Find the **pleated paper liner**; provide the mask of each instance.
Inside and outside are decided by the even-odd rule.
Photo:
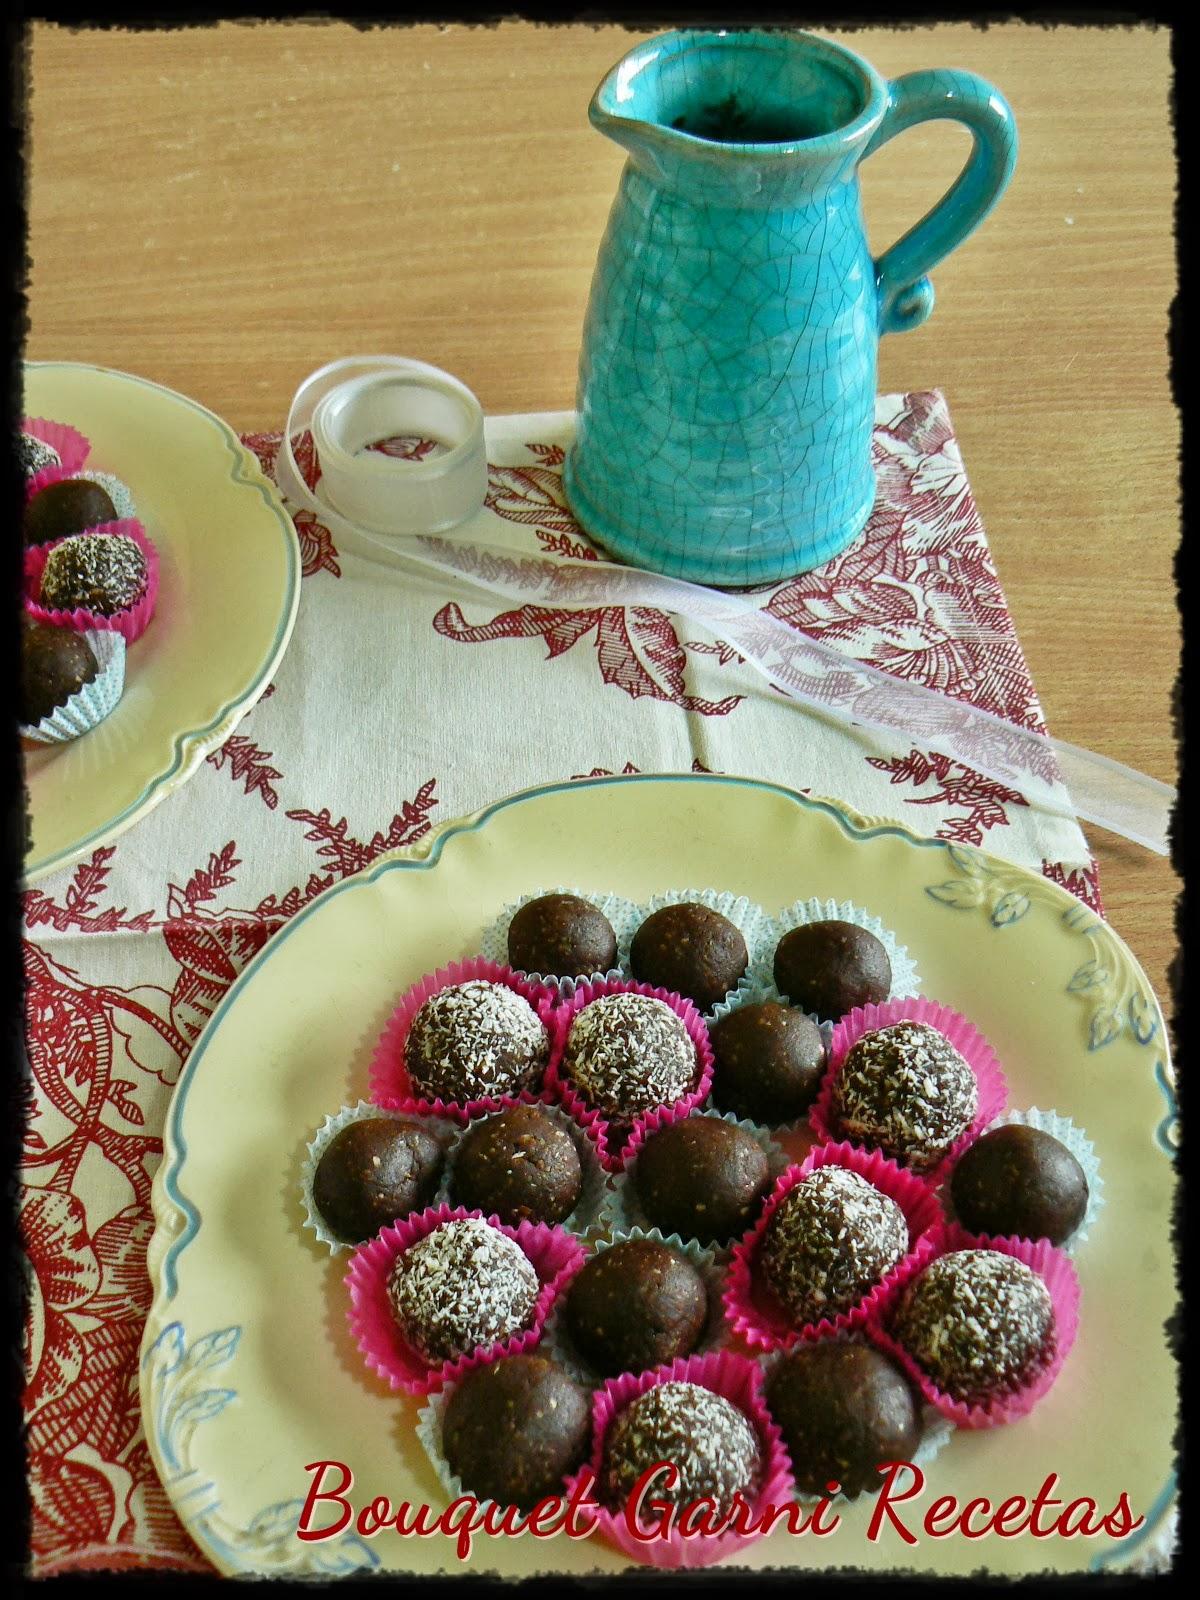
[[[142,595],[134,604],[110,616],[80,606],[70,611],[47,608],[39,599],[42,576],[49,553],[64,540],[56,540],[26,549],[24,562],[26,610],[36,620],[73,628],[77,631],[114,630],[122,634],[127,644],[132,644],[144,633],[154,613],[159,583],[159,560],[157,550],[138,521],[129,519],[99,525],[76,537],[96,538],[122,536],[132,539],[147,561],[147,583]]]
[[[383,1229],[376,1237],[353,1252],[344,1281],[349,1291],[348,1319],[351,1332],[367,1366],[387,1380],[393,1390],[422,1395],[451,1381],[482,1362],[532,1349],[538,1342],[551,1307],[582,1256],[582,1247],[575,1237],[561,1229],[526,1222],[512,1228],[477,1211],[440,1204]],[[440,1363],[429,1361],[404,1338],[393,1314],[387,1291],[388,1278],[396,1258],[447,1222],[479,1217],[517,1243],[532,1264],[541,1286],[529,1327],[504,1340]]]
[[[1049,1345],[1039,1366],[1021,1386],[1007,1389],[983,1404],[964,1402],[944,1392],[895,1338],[890,1325],[897,1307],[894,1301],[876,1331],[880,1346],[895,1358],[917,1384],[927,1402],[949,1421],[962,1428],[980,1429],[1006,1424],[1028,1414],[1054,1383],[1074,1343],[1078,1328],[1080,1286],[1069,1256],[1047,1242],[969,1234],[956,1224],[945,1224],[933,1237],[934,1248],[922,1269],[941,1256],[959,1250],[990,1249],[1021,1261],[1042,1279],[1050,1295],[1054,1320]]]
[[[666,1120],[676,1120],[700,1106],[711,1090],[712,1052],[706,1027],[694,1004],[674,993],[630,980],[605,980],[581,985],[571,999],[560,1004],[554,1012],[555,1037],[546,1079],[547,1093],[560,1101],[580,1123],[594,1133],[601,1158],[608,1171],[617,1171],[623,1164],[626,1150],[648,1116],[657,1115]],[[651,1108],[625,1123],[619,1123],[588,1102],[568,1076],[565,1065],[565,1054],[573,1021],[588,1004],[609,994],[639,994],[658,1000],[670,1007],[684,1024],[696,1052],[696,1071],[691,1090],[669,1106]]]
[[[682,1241],[677,1234],[666,1236],[657,1228],[631,1227],[613,1230],[609,1238],[595,1237],[587,1240],[587,1253],[557,1299],[546,1324],[542,1345],[544,1352],[559,1363],[577,1383],[592,1390],[607,1381],[606,1375],[597,1370],[580,1349],[571,1335],[566,1307],[571,1285],[578,1274],[592,1257],[618,1244],[634,1240],[648,1240],[672,1249],[689,1261],[703,1280],[708,1298],[708,1318],[694,1354],[702,1354],[721,1348],[729,1339],[729,1330],[724,1318],[721,1294],[724,1274],[715,1250],[698,1245],[697,1241]]]
[[[729,1004],[751,984],[756,961],[760,960],[763,943],[770,920],[765,910],[745,896],[709,888],[693,888],[666,891],[637,906],[625,941],[619,944],[619,962],[625,972],[633,976],[630,949],[633,938],[643,922],[656,912],[670,905],[698,903],[726,918],[738,928],[746,943],[748,959],[746,971],[739,983],[726,993],[721,1004]],[[706,1020],[713,1012],[703,1012]]]
[[[55,450],[60,460],[59,468],[53,470],[61,471],[65,476],[74,476],[88,458],[91,448],[89,439],[78,430],[68,424],[49,419],[37,418],[24,418],[21,423],[21,431],[35,437]]]
[[[122,696],[125,678],[125,640],[119,632],[95,630],[83,634],[93,651],[99,668],[97,675],[35,726],[21,725],[21,737],[43,744],[56,744],[68,742],[88,732],[110,715]]]
[[[915,961],[893,930],[887,927],[878,916],[850,901],[810,899],[796,901],[771,920],[759,944],[759,956],[750,975],[759,984],[774,983],[774,952],[780,940],[795,927],[823,921],[842,921],[864,928],[881,941],[888,955],[892,976],[889,998],[896,999],[920,993],[921,980]]]
[[[580,1196],[570,1214],[556,1225],[571,1233],[583,1235],[595,1228],[599,1221],[607,1192],[608,1180],[599,1152],[594,1131],[578,1122],[564,1106],[553,1103],[542,1103],[539,1108],[571,1137],[579,1154],[582,1179]],[[488,1120],[506,1110],[530,1102],[512,1096],[503,1098],[494,1108],[473,1117],[464,1125],[454,1122],[448,1124],[453,1130],[447,1145],[447,1158],[436,1199],[452,1204],[460,1203],[454,1191],[454,1164],[464,1139],[480,1122]]]
[[[853,1009],[836,1024],[831,1042],[829,1067],[809,1114],[809,1124],[819,1141],[845,1137],[833,1113],[833,1092],[835,1080],[850,1049],[863,1035],[903,1021],[922,1022],[942,1034],[963,1055],[977,1082],[977,1111],[969,1127],[951,1145],[935,1167],[921,1175],[934,1189],[939,1188],[958,1157],[1006,1107],[1008,1091],[1005,1075],[990,1044],[964,1016],[937,1002],[918,996]],[[854,1138],[850,1142],[872,1149],[864,1140]]]
[[[727,1319],[736,1334],[753,1349],[762,1351],[787,1350],[796,1344],[858,1329],[880,1318],[909,1279],[930,1259],[934,1246],[931,1233],[943,1220],[936,1196],[922,1180],[875,1151],[865,1151],[844,1142],[824,1144],[811,1151],[803,1163],[788,1168],[779,1179],[756,1224],[732,1250],[724,1294]],[[859,1175],[898,1205],[909,1227],[909,1248],[901,1260],[853,1307],[799,1328],[756,1276],[757,1257],[766,1229],[783,1199],[813,1172],[828,1165],[843,1167]]]
[[[342,1107],[339,1111],[327,1116],[308,1142],[300,1180],[300,1199],[305,1219],[305,1225],[315,1238],[334,1255],[352,1250],[356,1247],[339,1239],[325,1226],[313,1201],[313,1183],[317,1167],[332,1141],[346,1127],[356,1122],[384,1118],[400,1122],[416,1122],[426,1127],[446,1149],[451,1133],[457,1129],[457,1124],[448,1119],[384,1109],[368,1101],[360,1100],[354,1105]]]
[[[557,1036],[554,1024],[554,994],[543,985],[533,983],[505,967],[480,957],[451,963],[420,979],[403,993],[376,1044],[369,1068],[369,1094],[373,1102],[381,1107],[450,1118],[461,1124],[481,1113],[498,1108],[502,1099],[534,1104],[548,1097],[543,1093]],[[529,1086],[514,1095],[500,1092],[459,1102],[424,1096],[411,1080],[405,1060],[405,1045],[414,1018],[426,1000],[445,989],[475,980],[506,986],[532,1006],[546,1032],[546,1059]]]
[[[708,1020],[710,1040],[714,1031],[725,1018],[747,1006],[769,1002],[791,1006],[774,983],[755,978],[743,983],[733,997],[715,1007]],[[779,1121],[749,1118],[774,1132],[785,1136],[808,1126],[808,1110]],[[827,1070],[835,1024],[821,1020],[811,1013],[803,1013],[818,1028],[825,1051],[825,1066]],[[740,1115],[736,1109],[722,1102],[721,1095],[719,1066],[714,1059],[714,1078],[710,1099],[712,1107],[724,1114]]]
[[[530,981],[543,984],[561,997],[569,999],[583,981],[619,980],[628,976],[628,968],[620,966],[620,949],[627,950],[639,909],[629,900],[606,891],[600,892],[562,885],[536,890],[507,905],[485,931],[481,939],[480,952],[484,958],[509,967]],[[604,915],[612,927],[617,943],[618,963],[606,971],[568,977],[525,971],[509,964],[508,928],[517,911],[533,900],[552,894],[572,895],[587,901]]]
[[[1069,1150],[1082,1168],[1088,1186],[1088,1200],[1084,1216],[1076,1231],[1058,1247],[1072,1257],[1086,1240],[1105,1204],[1104,1187],[1098,1155],[1086,1133],[1065,1116],[1051,1110],[1044,1111],[1032,1106],[1027,1109],[1011,1109],[990,1123],[983,1133],[989,1133],[1002,1126],[1021,1125],[1036,1128],[1055,1138]],[[940,1188],[940,1200],[947,1221],[956,1221],[950,1189],[951,1169]]]
[[[626,1148],[623,1167],[611,1179],[601,1218],[602,1226],[616,1230],[641,1229],[659,1231],[654,1219],[646,1213],[636,1190],[636,1171],[638,1155],[647,1141],[663,1128],[681,1120],[668,1114],[650,1113],[641,1122]],[[790,1158],[761,1125],[709,1108],[701,1108],[689,1114],[693,1117],[707,1117],[726,1122],[747,1132],[765,1152],[772,1185],[790,1165]],[[706,1243],[704,1247],[713,1249],[718,1259],[725,1261],[737,1238]],[[683,1247],[687,1242],[676,1231],[666,1235],[666,1243]]]
[[[936,1458],[949,1442],[955,1431],[953,1424],[939,1414],[919,1393],[921,1436],[911,1456],[911,1464],[924,1469]],[[818,1491],[804,1489],[797,1481],[795,1488],[795,1500],[809,1506],[824,1498],[833,1503],[853,1503],[865,1494],[877,1493],[877,1488],[851,1495],[841,1490],[831,1494],[823,1487]],[[820,1342],[861,1342],[873,1345],[894,1360],[885,1349],[877,1328],[867,1323],[862,1328],[834,1335]],[[758,1357],[764,1374],[764,1397],[770,1412],[770,1384],[773,1373],[790,1352],[778,1350]],[[881,1474],[879,1481],[881,1486],[885,1480]],[[781,1430],[786,1451],[787,1441]]]
[[[768,1413],[763,1396],[763,1375],[757,1362],[724,1350],[682,1359],[638,1375],[626,1374],[605,1383],[593,1396],[593,1449],[588,1468],[596,1481],[592,1494],[598,1499],[607,1434],[615,1418],[631,1403],[657,1384],[674,1381],[692,1383],[715,1392],[741,1411],[757,1434],[762,1464],[749,1507],[751,1520],[760,1519],[766,1507],[787,1505],[794,1498],[794,1482],[778,1426]],[[615,1513],[602,1505],[597,1518],[597,1534],[637,1562],[670,1569],[699,1568],[713,1564],[753,1545],[762,1533],[739,1533],[735,1528],[725,1533],[684,1535],[673,1521],[668,1536],[641,1540],[628,1530],[624,1508]],[[579,1484],[583,1473],[575,1473],[568,1482],[569,1493]],[[642,1527],[654,1527],[643,1509]],[[656,1500],[652,1485],[646,1503]]]

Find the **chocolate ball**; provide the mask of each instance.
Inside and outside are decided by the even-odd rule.
[[[617,992],[591,1001],[574,1017],[569,1032],[561,1070],[588,1103],[618,1122],[628,1122],[652,1108],[675,1104],[693,1089],[699,1071],[696,1050],[683,1021],[669,1005],[653,997],[630,992]]]
[[[797,1328],[833,1318],[856,1307],[902,1259],[910,1247],[907,1221],[899,1206],[856,1172],[830,1164],[816,1169],[784,1195],[767,1225],[757,1251],[755,1278],[767,1288]]]
[[[54,448],[35,436],[21,431],[19,436],[18,449],[18,457],[24,476],[28,479],[49,468],[61,466],[61,458]]]
[[[936,1167],[956,1140],[970,1127],[978,1109],[978,1085],[968,1063],[942,1033],[923,1022],[903,1021],[863,1034],[849,1050],[833,1083],[832,1116],[838,1135],[883,1151],[887,1156],[919,1173]]]
[[[477,1498],[528,1510],[539,1501],[562,1493],[564,1479],[584,1462],[592,1430],[590,1397],[557,1364],[534,1352],[499,1358],[470,1370],[453,1389],[446,1404],[442,1426],[442,1449],[448,1463],[466,1491]]]
[[[477,1122],[468,1129],[454,1155],[451,1178],[452,1197],[457,1204],[498,1216],[499,1220],[513,1226],[524,1220],[557,1225],[568,1217],[578,1201],[582,1186],[582,1169],[578,1149],[570,1134],[544,1108],[522,1104]]]
[[[541,1287],[535,1270],[519,1244],[483,1219],[466,1218],[447,1221],[402,1252],[395,1260],[388,1281],[388,1298],[401,1333],[426,1360],[441,1363],[512,1338],[532,1324]]]
[[[911,1461],[922,1434],[919,1403],[901,1368],[874,1346],[860,1341],[829,1340],[799,1347],[782,1357],[767,1381],[766,1404],[780,1428],[799,1490],[824,1495],[830,1482],[837,1482],[849,1497],[881,1486],[880,1465],[892,1461]]]
[[[312,1188],[314,1206],[328,1230],[346,1244],[357,1244],[373,1237],[383,1227],[431,1203],[443,1166],[443,1148],[428,1129],[413,1121],[380,1117],[357,1120],[341,1129],[326,1147],[315,1169]]]
[[[1053,1333],[1053,1310],[1050,1294],[1040,1277],[1022,1262],[997,1251],[981,1249],[952,1252],[933,1261],[904,1289],[892,1325],[893,1336],[942,1390],[956,1400],[978,1405],[1021,1388],[1051,1354]]]
[[[625,1372],[637,1372],[689,1355],[700,1342],[710,1314],[705,1285],[698,1271],[683,1254],[652,1239],[628,1239],[594,1253],[570,1285],[565,1302],[566,1325],[576,1346],[593,1368],[607,1378]]]
[[[739,1007],[709,1027],[714,1056],[713,1102],[742,1118],[770,1125],[791,1122],[805,1113],[817,1094],[825,1066],[825,1047],[818,1027],[803,1012],[770,1000]]]
[[[661,1128],[647,1139],[636,1156],[632,1179],[639,1203],[651,1223],[665,1233],[676,1233],[686,1239],[723,1243],[745,1232],[756,1218],[772,1183],[767,1155],[760,1144],[748,1131],[718,1117],[692,1116]]]
[[[646,1502],[666,1502],[682,1508],[699,1499],[712,1499],[723,1513],[731,1509],[736,1494],[752,1502],[761,1473],[762,1456],[757,1433],[747,1416],[728,1400],[703,1386],[689,1382],[671,1381],[656,1385],[629,1403],[613,1420],[607,1432],[598,1486],[599,1499],[611,1510],[623,1509],[641,1476],[658,1462],[670,1462],[678,1471],[676,1486],[668,1487],[665,1473],[650,1481]]]
[[[86,684],[92,682],[98,675],[99,665],[87,638],[74,630],[34,621],[26,616],[23,621],[21,676],[18,699],[18,717],[22,725],[33,727],[65,703]]]
[[[149,580],[146,558],[137,543],[127,536],[85,534],[66,539],[52,548],[47,556],[41,579],[40,602],[50,609],[70,611],[84,607],[98,615],[113,616],[131,607],[145,594]]]
[[[856,924],[833,920],[804,924],[786,933],[776,947],[773,969],[776,986],[796,1006],[826,1021],[836,1021],[854,1008],[887,1000],[893,976],[886,948],[874,934]]]
[[[736,987],[748,967],[748,952],[743,934],[730,920],[700,903],[680,903],[660,908],[643,921],[634,936],[629,955],[634,978],[691,999],[702,1012],[708,1012]]]
[[[567,977],[606,973],[615,968],[617,956],[616,936],[608,920],[595,906],[580,897],[568,894],[546,894],[528,902],[515,913],[508,929],[508,956],[510,965],[518,970],[552,976]]]
[[[1057,1246],[1066,1241],[1082,1222],[1089,1201],[1088,1181],[1077,1159],[1065,1145],[1042,1129],[1013,1123],[987,1132],[958,1159],[951,1178],[951,1197],[956,1217],[969,1231],[999,1237],[1015,1235],[1032,1239],[1047,1238]]]
[[[84,530],[116,520],[116,511],[111,498],[100,485],[86,479],[61,479],[41,489],[28,503],[24,511],[23,524],[25,544],[32,546],[78,534]]]
[[[405,1043],[405,1062],[413,1089],[420,1097],[455,1102],[515,1094],[538,1085],[548,1057],[549,1045],[547,1031],[531,1005],[520,995],[503,985],[481,980],[473,980],[444,988],[425,1001],[414,1016]]]

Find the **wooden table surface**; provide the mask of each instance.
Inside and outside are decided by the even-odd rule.
[[[198,399],[240,430],[281,428],[294,387],[313,368],[340,355],[379,350],[417,356],[459,374],[491,413],[568,408],[572,404],[580,327],[595,254],[622,162],[621,151],[590,129],[585,110],[598,79],[642,35],[613,27],[431,25],[357,31],[346,24],[290,23],[144,33],[31,28],[29,358],[80,360],[137,372]],[[879,380],[882,391],[940,387],[947,395],[983,521],[1052,732],[1173,783],[1176,774],[1170,700],[1179,647],[1172,560],[1177,541],[1177,419],[1168,388],[1167,312],[1175,284],[1172,220],[1174,160],[1168,120],[1169,36],[1165,31],[1009,25],[980,30],[956,25],[842,35],[887,76],[933,65],[967,67],[998,83],[1014,107],[1022,148],[1012,187],[984,228],[936,271],[937,311],[923,329],[883,341]],[[1167,861],[1092,829],[1107,912],[1167,1002],[1176,882]],[[947,123],[912,130],[865,165],[862,187],[873,247],[881,251],[945,189],[964,157],[968,135]]]

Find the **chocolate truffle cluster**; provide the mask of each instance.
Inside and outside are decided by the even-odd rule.
[[[752,1420],[759,1403],[735,1404],[705,1383],[670,1377],[621,1404],[631,1375],[656,1376],[714,1342],[712,1276],[733,1252],[724,1288],[728,1318],[754,1343],[777,1348],[764,1374],[763,1397],[804,1495],[877,1490],[883,1464],[912,1458],[922,1440],[925,1378],[949,1401],[985,1405],[1010,1399],[1057,1358],[1054,1307],[1060,1281],[995,1248],[946,1249],[954,1234],[930,1235],[928,1254],[910,1254],[935,1215],[933,1186],[972,1231],[1064,1239],[1079,1225],[1088,1204],[1087,1179],[1072,1153],[1041,1130],[1017,1124],[965,1141],[980,1109],[980,1079],[946,1033],[911,1018],[863,1032],[831,1074],[814,1123],[908,1168],[892,1199],[882,1163],[826,1149],[827,1165],[789,1171],[764,1225],[774,1179],[770,1141],[736,1116],[778,1127],[810,1109],[828,1071],[823,1020],[886,997],[892,980],[883,944],[857,925],[829,922],[793,929],[775,948],[775,974],[790,1003],[756,998],[712,1022],[714,1107],[630,1125],[691,1095],[704,1053],[674,1004],[676,994],[707,1010],[726,998],[747,970],[741,932],[701,904],[679,903],[643,920],[630,959],[639,977],[672,995],[561,989],[549,1026],[507,985],[477,980],[450,986],[425,1001],[413,1018],[404,1055],[414,1092],[459,1102],[538,1086],[553,1036],[562,1044],[561,1079],[626,1135],[623,1203],[636,1227],[576,1256],[550,1319],[546,1350],[486,1359],[453,1386],[440,1413],[443,1459],[468,1493],[524,1508],[555,1493],[595,1449],[599,1501],[618,1512],[648,1468],[670,1462],[676,1481],[654,1480],[651,1497],[682,1507],[702,1500],[725,1512],[762,1485],[769,1440]],[[569,1130],[562,1107],[522,1103],[470,1120],[446,1157],[436,1139],[425,1149],[404,1119],[360,1123],[327,1151],[321,1209],[330,1227],[344,1204],[340,1238],[365,1238],[384,1214],[421,1208],[441,1177],[453,1202],[484,1215],[443,1224],[396,1257],[387,1280],[388,1301],[401,1335],[431,1363],[487,1351],[533,1324],[541,1286],[529,1256],[493,1223],[570,1224],[591,1154],[585,1130]],[[509,960],[548,978],[596,974],[617,959],[612,925],[581,896],[550,894],[528,901],[508,924]],[[614,1415],[593,1441],[591,1388],[609,1380]],[[946,1156],[967,1144],[943,1189]],[[857,1307],[865,1326],[845,1326]]]

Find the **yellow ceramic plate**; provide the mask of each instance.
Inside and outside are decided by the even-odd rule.
[[[299,600],[300,558],[296,532],[276,490],[227,424],[188,398],[133,375],[74,363],[30,363],[25,366],[24,414],[69,422],[88,436],[93,446],[86,467],[112,472],[126,482],[161,561],[160,590],[153,622],[127,653],[126,687],[119,705],[99,727],[66,745],[41,747],[25,757],[33,832],[26,858],[26,882],[35,881],[116,837],[183,783],[211,751],[221,745],[264,691],[286,648]]]
[[[415,852],[391,857],[321,895],[273,940],[232,989],[192,1053],[175,1093],[153,1199],[157,1224],[149,1259],[155,1294],[141,1354],[143,1421],[158,1470],[192,1537],[225,1573],[335,1572],[374,1565],[404,1571],[460,1570],[448,1539],[401,1540],[395,1532],[303,1544],[294,1535],[310,1462],[340,1460],[354,1471],[353,1505],[381,1496],[442,1507],[446,1498],[413,1432],[419,1403],[394,1396],[360,1361],[344,1325],[343,1256],[333,1260],[303,1230],[297,1183],[305,1142],[327,1113],[366,1094],[370,1049],[399,992],[426,971],[472,952],[497,910],[530,889],[563,882],[640,899],[672,887],[711,886],[744,893],[772,912],[802,896],[850,898],[879,915],[918,960],[926,993],[966,1012],[999,1050],[1016,1105],[1058,1110],[1088,1132],[1101,1160],[1108,1205],[1077,1256],[1083,1291],[1081,1335],[1054,1388],[1032,1415],[1010,1427],[956,1435],[930,1465],[917,1520],[937,1495],[1031,1497],[1053,1471],[1065,1501],[1089,1495],[1107,1512],[1124,1492],[1146,1525],[1120,1544],[1109,1538],[924,1539],[911,1548],[892,1530],[873,1544],[865,1536],[874,1497],[844,1509],[836,1536],[816,1540],[779,1530],[737,1560],[751,1566],[910,1568],[931,1572],[1076,1570],[1127,1564],[1161,1533],[1171,1498],[1174,1369],[1162,1328],[1175,1303],[1170,1235],[1173,1115],[1163,1023],[1142,972],[1111,930],[1057,885],[978,852],[949,847],[758,781],[676,776],[601,780],[529,791],[430,835]],[[470,1565],[508,1575],[621,1569],[624,1559],[599,1541],[484,1539]]]

